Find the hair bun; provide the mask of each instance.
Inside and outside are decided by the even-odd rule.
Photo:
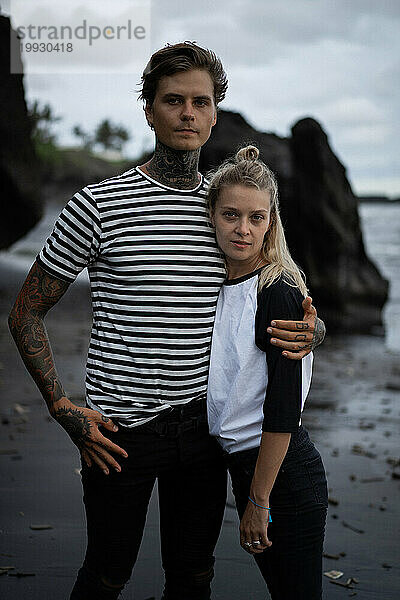
[[[242,148],[237,152],[236,157],[236,161],[238,162],[243,160],[248,161],[253,161],[257,160],[259,156],[259,152],[258,148],[252,145],[245,146],[247,147]]]

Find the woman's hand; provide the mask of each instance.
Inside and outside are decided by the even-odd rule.
[[[269,511],[256,506],[249,500],[240,524],[240,543],[244,550],[253,555],[263,552],[267,548],[273,544],[268,538],[267,532],[269,516]],[[268,502],[265,506],[269,506]]]

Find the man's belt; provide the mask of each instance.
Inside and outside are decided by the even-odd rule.
[[[186,432],[191,431],[197,431],[200,426],[207,423],[207,416],[205,407],[202,401],[197,405],[198,400],[196,404],[200,413],[190,416],[184,414],[193,407],[192,406],[186,405],[174,407],[171,412],[165,415],[161,415],[157,418],[147,423],[146,427],[163,437],[177,437]]]

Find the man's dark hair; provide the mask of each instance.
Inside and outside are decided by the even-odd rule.
[[[158,83],[163,76],[169,76],[179,72],[183,72],[195,69],[201,69],[208,72],[212,80],[214,88],[214,97],[215,105],[217,105],[224,99],[228,84],[227,77],[220,60],[213,51],[202,48],[194,43],[194,42],[185,42],[166,46],[153,54],[143,73],[141,80],[141,90],[139,98],[152,106],[156,94]]]

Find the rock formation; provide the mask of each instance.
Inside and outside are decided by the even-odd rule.
[[[26,233],[39,219],[41,215],[41,203],[39,191],[40,185],[37,160],[31,138],[31,125],[28,118],[23,85],[23,74],[10,74],[10,35],[14,36],[12,40],[19,44],[10,26],[10,19],[0,14],[0,186],[1,193],[0,248],[6,248]]]
[[[306,274],[308,284],[320,314],[332,332],[368,331],[381,324],[381,309],[387,297],[388,284],[365,253],[358,215],[357,202],[347,179],[345,170],[330,148],[327,137],[319,124],[311,118],[302,119],[292,128],[292,138],[282,138],[274,134],[260,132],[252,127],[237,113],[220,111],[217,123],[201,155],[200,168],[203,173],[218,165],[241,145],[252,142],[259,147],[262,159],[276,172],[279,183],[282,215],[290,248],[295,259]],[[0,15],[0,159],[1,197],[0,248],[6,248],[30,229],[40,219],[41,207],[39,169],[31,137],[31,125],[27,115],[22,75],[10,74],[10,35],[16,36],[10,27],[9,19]],[[53,181],[53,185],[61,185],[60,181]]]
[[[293,125],[291,138],[281,138],[273,134],[259,132],[250,126],[241,115],[221,110],[212,136],[203,149],[200,168],[204,172],[217,165],[244,143],[254,143],[259,147],[261,157],[276,173],[280,190],[280,205],[288,243],[294,258],[304,271],[311,294],[320,314],[332,332],[342,333],[371,331],[382,325],[381,310],[387,298],[388,284],[365,253],[358,213],[358,202],[346,177],[346,170],[331,150],[325,132],[314,119],[306,118]]]

